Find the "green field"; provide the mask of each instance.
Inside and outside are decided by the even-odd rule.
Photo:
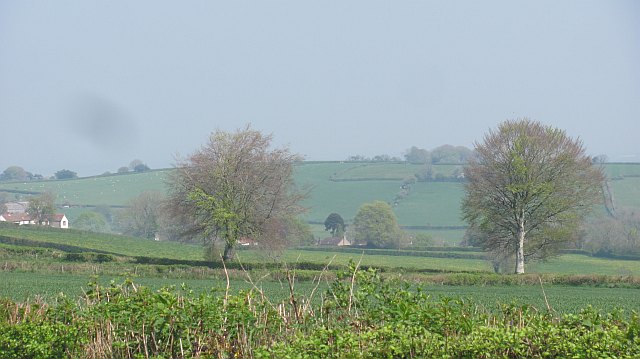
[[[460,227],[465,225],[460,216],[460,203],[464,194],[463,184],[454,182],[419,182],[412,185],[408,195],[394,204],[394,198],[400,191],[403,180],[423,170],[425,166],[398,162],[365,163],[357,162],[308,162],[296,166],[295,177],[297,185],[310,189],[310,197],[302,203],[308,210],[304,218],[314,224],[314,234],[319,238],[327,236],[320,225],[331,212],[340,213],[347,223],[351,222],[362,203],[380,200],[392,203],[400,224],[413,230],[429,233],[437,243],[453,245],[461,241],[464,229],[442,227]],[[44,181],[20,183],[0,183],[0,190],[14,191],[9,193],[9,199],[26,199],[30,194],[14,192],[38,192],[49,190],[56,193],[58,206],[68,205],[70,208],[60,208],[70,220],[71,226],[80,213],[97,205],[120,206],[126,205],[127,201],[146,190],[165,190],[164,179],[168,170],[93,177],[61,181]],[[640,164],[607,164],[603,167],[610,178],[616,208],[640,208]],[[461,166],[451,165],[432,165],[433,172],[449,175]]]
[[[562,313],[574,313],[579,309],[591,306],[600,311],[609,312],[615,309],[624,309],[627,313],[640,307],[640,289],[630,288],[579,287],[573,286],[544,284],[543,288],[550,306],[556,311]],[[80,297],[86,290],[91,277],[86,275],[55,273],[4,272],[0,284],[0,296],[18,301],[32,300],[38,297],[51,301],[63,294],[72,298]],[[502,304],[531,305],[539,309],[547,308],[541,286],[456,286],[426,285],[426,291],[435,301],[444,298],[462,298],[470,300],[491,310],[495,310]],[[198,293],[214,290],[224,291],[226,280],[219,278],[197,279],[189,278],[183,279],[159,277],[135,277],[135,283],[146,286],[155,290],[168,286],[182,287],[184,285]],[[273,300],[284,301],[288,292],[285,282],[269,280],[256,283],[261,290]],[[296,293],[300,296],[309,296],[315,285],[309,281],[298,281],[296,285]],[[252,289],[252,285],[246,280],[235,279],[230,282],[233,292]],[[102,284],[106,285],[112,280],[118,283],[124,281],[125,277],[119,276],[112,277],[106,276],[99,279]],[[319,297],[327,288],[326,282],[321,282]]]
[[[92,233],[83,231],[42,228],[26,226],[0,225],[0,239],[11,245],[48,248],[59,248],[63,251],[70,251],[66,247],[57,247],[51,245],[72,246],[71,251],[104,252],[130,257],[142,256],[146,257],[196,261],[204,260],[202,246],[175,242],[160,242],[124,236]],[[274,256],[267,252],[256,250],[241,250],[237,252],[237,258],[246,263],[276,262],[289,264],[293,266],[297,263],[312,263],[322,265],[331,262],[336,265],[346,265],[351,261],[361,261],[361,265],[411,272],[433,271],[438,272],[481,272],[490,273],[492,270],[489,262],[482,259],[429,257],[428,250],[426,256],[416,256],[406,251],[382,251],[374,250],[346,252],[337,249],[325,248],[321,250],[289,249]],[[640,276],[640,261],[606,259],[574,254],[566,254],[546,261],[531,263],[528,267],[528,273],[542,273],[625,276]],[[482,255],[481,253],[460,249],[462,254]],[[453,247],[446,251],[456,253],[457,249]],[[21,244],[20,239],[29,241]]]
[[[125,205],[127,201],[144,191],[153,190],[164,191],[165,187],[164,180],[167,171],[160,170],[141,173],[133,173],[91,177],[69,180],[56,180],[25,182],[0,183],[0,190],[36,192],[50,191],[57,195],[57,201],[59,205],[82,206],[95,206],[99,205],[120,206]],[[21,199],[29,196],[22,195]]]
[[[602,320],[631,329],[616,337],[625,345],[639,323],[633,313],[640,309],[640,261],[598,258],[576,254],[565,254],[543,262],[527,263],[527,275],[493,275],[491,265],[474,248],[430,247],[424,250],[369,250],[308,247],[275,252],[256,250],[237,250],[235,261],[227,263],[228,271],[218,263],[204,262],[202,246],[172,242],[159,242],[109,234],[99,234],[81,231],[0,224],[0,314],[24,308],[61,304],[63,313],[73,303],[73,318],[88,318],[93,329],[91,316],[110,305],[115,305],[105,318],[113,321],[119,315],[123,321],[119,325],[104,328],[126,328],[126,335],[139,332],[125,312],[134,303],[150,304],[138,317],[148,315],[153,319],[142,323],[142,337],[131,341],[141,357],[145,354],[139,344],[147,340],[144,329],[159,323],[168,308],[165,286],[188,287],[170,316],[198,324],[199,312],[193,317],[179,311],[179,305],[198,302],[214,289],[219,297],[224,290],[228,273],[232,297],[231,312],[246,320],[245,328],[261,326],[275,319],[251,322],[254,314],[243,311],[257,300],[278,311],[288,324],[277,328],[295,328],[291,308],[295,306],[286,277],[295,272],[295,298],[302,304],[316,286],[315,278],[322,277],[315,296],[309,301],[320,314],[322,299],[336,298],[333,285],[343,283],[343,294],[355,293],[356,300],[370,300],[371,307],[350,311],[338,305],[333,320],[318,319],[321,325],[306,332],[272,332],[265,336],[281,335],[274,343],[290,342],[305,348],[319,348],[329,341],[319,336],[316,344],[308,346],[304,341],[330,326],[337,333],[348,334],[361,327],[363,337],[349,350],[357,355],[367,343],[379,342],[382,349],[393,348],[386,340],[399,330],[406,339],[405,331],[430,325],[437,330],[440,318],[451,325],[460,349],[479,335],[502,332],[486,337],[506,349],[490,352],[501,358],[523,340],[508,341],[515,333],[510,327],[514,321],[523,320],[524,338],[531,338],[529,326],[535,330],[546,328],[539,337],[546,346],[549,338],[573,345],[564,335],[594,332],[598,339],[585,340],[584,351],[558,350],[558,357],[588,353],[600,339],[605,341],[603,353],[610,353],[610,326],[596,334]],[[317,237],[326,235],[321,224],[329,213],[338,212],[349,222],[362,203],[374,200],[392,201],[406,177],[419,167],[402,163],[372,164],[331,162],[306,164],[296,167],[296,183],[311,185],[311,196],[305,203],[310,209],[307,214]],[[0,189],[10,190],[10,196],[28,197],[14,191],[37,192],[48,189],[57,192],[59,205],[67,204],[70,218],[93,205],[121,206],[144,190],[163,190],[164,171],[69,180],[1,184]],[[459,207],[464,185],[452,182],[421,182],[413,185],[409,194],[394,206],[400,222],[410,230],[431,233],[436,246],[458,244],[464,233]],[[37,344],[49,350],[53,333],[62,333],[51,318],[34,325],[28,321],[0,326],[4,330],[0,344],[17,343],[14,353],[24,353],[24,348]],[[638,207],[640,195],[639,165],[607,165],[607,172],[616,177],[611,182],[616,206]],[[88,298],[80,299],[94,278],[103,286],[128,280],[154,290],[137,302],[127,296],[88,308]],[[340,275],[357,262],[364,277],[377,271],[382,281],[372,287],[367,284],[347,286],[352,274]],[[356,318],[369,309],[373,319],[383,313],[396,321],[391,327],[389,319],[379,322],[355,321],[353,325],[339,326],[347,318]],[[365,298],[360,290],[383,290],[383,282],[392,285],[383,296]],[[477,334],[457,338],[460,326],[470,320]],[[415,293],[427,293],[427,305],[403,300],[419,298]],[[19,328],[50,330],[48,338]],[[384,296],[396,306],[376,307]],[[425,313],[434,313],[429,319],[405,322]],[[455,171],[455,166],[441,166],[437,171]],[[191,350],[193,341],[179,337]],[[250,290],[257,294],[252,299],[244,293]],[[462,357],[470,354],[462,349],[458,354]],[[178,351],[161,354],[176,357]],[[591,306],[596,312],[582,312]],[[194,333],[200,327],[194,326],[188,333]],[[330,263],[331,267],[325,271],[321,269]],[[212,338],[211,331],[202,337]],[[230,324],[229,331],[239,328]]]
[[[201,260],[203,256],[203,251],[201,246],[172,242],[161,242],[131,237],[74,230],[40,228],[33,226],[0,225],[0,236],[4,237],[24,239],[30,241],[72,246],[82,248],[89,251],[104,252],[127,256],[145,256],[163,258],[193,260]]]

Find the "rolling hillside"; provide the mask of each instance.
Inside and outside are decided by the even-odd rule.
[[[303,204],[309,209],[304,218],[316,225],[317,234],[323,231],[320,225],[332,211],[341,214],[348,223],[352,220],[361,204],[375,200],[381,200],[392,203],[401,225],[414,230],[425,231],[444,242],[453,243],[459,241],[464,231],[461,227],[465,225],[460,216],[460,204],[463,194],[463,185],[459,182],[419,182],[412,184],[399,200],[398,195],[402,190],[403,181],[424,170],[424,166],[398,162],[367,163],[355,162],[307,162],[297,166],[295,176],[298,185],[310,187],[310,196]],[[87,207],[102,205],[117,207],[126,205],[127,201],[145,190],[165,190],[164,180],[168,170],[158,170],[148,172],[92,177],[62,181],[51,181],[0,183],[0,191],[7,191],[10,200],[28,198],[30,194],[37,193],[47,190],[55,192],[59,206],[70,206],[64,209],[71,221]],[[615,206],[619,208],[628,207],[640,207],[640,164],[606,164],[605,170],[609,177]],[[462,167],[453,165],[432,165],[432,173],[447,177]]]

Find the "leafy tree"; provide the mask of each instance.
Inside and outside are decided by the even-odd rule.
[[[408,149],[404,155],[406,161],[413,164],[424,164],[431,163],[431,156],[428,150],[419,148],[413,145],[410,149]]]
[[[95,232],[102,233],[109,232],[109,227],[105,218],[102,214],[92,211],[85,211],[80,214],[73,224],[74,228]]]
[[[589,251],[593,254],[602,255],[635,255],[640,254],[640,212],[635,208],[624,208],[617,211],[615,217],[604,214],[590,218],[585,224],[585,229],[579,244],[581,248]]]
[[[32,217],[36,224],[40,225],[46,222],[51,216],[55,214],[56,207],[54,203],[55,199],[55,195],[50,192],[45,192],[41,194],[30,198],[28,207],[27,211]]]
[[[380,201],[376,201],[363,204],[359,209],[354,219],[353,224],[355,235],[355,239],[357,243],[366,243],[368,247],[383,248],[399,247],[403,238],[403,234],[397,222],[397,219],[391,207],[388,203]]]
[[[333,237],[341,237],[344,233],[345,228],[345,224],[343,218],[339,214],[335,213],[331,213],[324,222],[325,230],[330,232]]]
[[[433,246],[435,242],[433,236],[428,233],[422,232],[418,232],[413,235],[411,240],[412,242],[412,246],[416,248],[424,248],[428,247]]]
[[[65,169],[61,169],[63,170],[58,171],[54,174],[56,179],[60,180],[65,179],[69,179],[78,178],[77,173],[70,170]]]
[[[117,172],[118,174],[127,173],[129,172],[129,167],[124,166],[119,168],[118,168]]]
[[[149,239],[153,239],[159,231],[159,218],[164,199],[163,195],[159,192],[155,191],[145,191],[128,202],[127,208],[120,211],[117,216],[117,222],[120,229],[124,233],[133,236]]]
[[[134,172],[135,172],[139,173],[148,171],[151,169],[145,164],[140,164],[138,165],[137,165],[133,168]]]
[[[31,179],[31,174],[23,169],[22,167],[18,166],[8,166],[0,175],[0,181],[22,181]]]
[[[130,162],[128,167],[130,170],[134,170],[135,167],[141,165],[145,164],[144,163],[142,160],[138,159],[135,159]]]
[[[210,136],[208,143],[179,164],[168,178],[170,207],[176,219],[182,217],[182,223],[188,227],[185,233],[189,235],[199,235],[210,242],[217,237],[225,242],[224,257],[225,261],[233,258],[233,249],[239,238],[246,237],[263,242],[269,240],[271,235],[304,209],[297,204],[307,195],[296,190],[293,181],[293,164],[301,159],[298,155],[290,153],[287,147],[271,149],[272,135],[264,135],[248,126],[244,129],[231,133],[218,130]]]
[[[446,144],[448,145],[443,145],[436,148],[431,151],[431,158],[433,164],[440,164],[444,163],[455,164],[467,163],[471,158],[473,154],[473,151],[463,146],[454,146]]]
[[[569,138],[564,131],[526,119],[502,122],[496,131],[490,131],[484,138],[484,142],[476,144],[476,157],[472,159],[465,171],[467,181],[462,208],[464,217],[472,227],[487,235],[480,245],[494,253],[515,254],[516,260],[515,273],[524,273],[525,259],[549,256],[558,246],[572,238],[580,221],[591,209],[601,196],[600,191],[604,176],[601,169],[593,166],[590,157],[586,155],[581,141]]]

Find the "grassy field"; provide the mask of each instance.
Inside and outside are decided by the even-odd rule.
[[[144,191],[151,190],[165,191],[164,179],[167,172],[161,170],[141,173],[133,173],[104,176],[100,176],[68,180],[0,183],[0,190],[13,190],[35,192],[51,191],[57,195],[57,201],[58,205],[68,204],[74,206],[92,206],[101,205],[118,206],[125,205],[127,201]]]
[[[201,246],[174,242],[159,242],[123,236],[91,233],[82,231],[53,229],[42,229],[34,227],[1,225],[0,236],[11,238],[25,239],[31,241],[27,246],[38,247],[38,242],[73,246],[89,251],[102,251],[130,257],[141,256],[182,260],[193,260],[198,261],[203,259],[203,250]],[[350,260],[361,261],[362,265],[407,271],[482,272],[492,272],[489,262],[479,259],[422,257],[402,255],[376,255],[356,253],[345,253],[328,249],[319,251],[313,251],[297,249],[289,249],[275,256],[259,250],[238,250],[237,257],[245,263],[277,262],[295,264],[304,262],[324,265],[330,262],[337,265],[347,265]],[[526,268],[529,273],[543,273],[628,276],[640,276],[640,261],[595,258],[583,255],[567,254],[544,262],[532,263]]]
[[[444,298],[461,298],[470,300],[491,310],[496,309],[503,304],[531,305],[541,310],[547,307],[543,297],[545,293],[551,308],[560,313],[573,313],[588,306],[606,312],[616,309],[622,309],[629,313],[640,306],[640,289],[625,288],[582,287],[559,285],[544,285],[544,294],[539,286],[454,286],[428,285],[424,288],[435,301]],[[21,301],[38,298],[51,302],[63,294],[68,297],[77,298],[84,294],[92,278],[86,275],[54,273],[2,272],[3,279],[0,283],[0,297]],[[170,286],[180,287],[184,285],[196,293],[201,293],[213,290],[225,291],[226,283],[223,279],[216,278],[206,279],[183,279],[156,277],[138,277],[133,279],[135,283],[154,289]],[[288,289],[286,282],[270,281],[256,282],[259,288],[274,301],[286,300]],[[294,289],[298,296],[309,296],[315,285],[308,281],[298,281]],[[233,291],[248,290],[253,287],[248,281],[235,279],[230,282]],[[120,276],[98,278],[101,285],[108,285],[110,281],[121,283],[126,278]],[[323,295],[327,287],[326,282],[321,282],[316,299]]]
[[[400,190],[403,180],[423,170],[424,166],[405,163],[318,162],[311,162],[298,165],[295,172],[296,184],[310,187],[310,197],[302,204],[309,209],[303,218],[314,223],[322,223],[330,213],[337,212],[348,222],[352,221],[358,209],[363,203],[378,200],[392,202]],[[92,209],[73,206],[94,206],[98,205],[119,206],[125,205],[128,200],[146,190],[165,190],[164,180],[167,169],[148,172],[94,177],[62,181],[46,181],[19,183],[0,183],[0,190],[38,192],[48,190],[56,192],[59,206],[67,204],[72,206],[61,210],[67,212],[72,226],[75,219],[82,211]],[[420,182],[413,185],[408,196],[398,202],[394,209],[402,226],[423,227],[465,226],[460,217],[460,202],[464,194],[462,184],[449,182]],[[615,179],[610,182],[617,208],[627,207],[639,208],[640,202],[640,164],[606,164],[604,168],[609,177]],[[463,233],[460,229],[438,230],[431,228],[419,230],[432,235],[438,243],[453,244],[461,241]],[[450,165],[432,165],[433,172],[448,175],[461,166]],[[326,235],[321,226],[315,226],[314,232],[319,238]],[[28,198],[28,194],[10,193],[9,199]]]
[[[163,258],[193,260],[201,260],[203,256],[203,251],[201,246],[185,244],[176,242],[160,242],[125,236],[89,232],[70,229],[44,229],[33,226],[24,226],[0,225],[0,236],[24,239],[32,241],[80,247],[89,251],[99,251],[128,256],[145,256]]]

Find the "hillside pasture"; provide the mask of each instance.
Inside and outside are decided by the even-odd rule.
[[[153,190],[164,191],[166,171],[159,170],[140,173],[134,173],[100,176],[66,180],[53,180],[26,182],[20,182],[0,183],[0,190],[31,192],[41,193],[47,191],[53,192],[57,197],[56,203],[60,205],[79,206],[94,206],[98,205],[119,206],[125,205],[129,200],[143,192]],[[22,199],[28,198],[28,195],[21,195]]]
[[[302,203],[308,210],[303,219],[314,223],[314,234],[321,238],[327,235],[320,226],[331,212],[339,213],[347,223],[351,222],[360,206],[364,203],[379,200],[394,204],[394,209],[400,224],[414,231],[423,231],[432,235],[439,243],[454,244],[460,242],[463,233],[459,227],[465,226],[460,213],[460,202],[464,195],[463,184],[455,182],[419,182],[412,185],[408,195],[395,202],[395,198],[402,190],[403,180],[425,169],[425,165],[418,165],[401,162],[302,162],[295,167],[294,179],[299,187],[309,187],[309,198]],[[117,207],[124,206],[130,199],[147,190],[165,191],[166,169],[141,173],[133,173],[91,177],[70,180],[0,183],[0,190],[15,191],[8,196],[11,200],[28,198],[29,194],[49,190],[56,194],[58,206],[71,206],[59,210],[67,213],[73,227],[73,221],[83,210],[89,210],[98,205]],[[640,208],[640,164],[604,164],[604,171],[615,180],[610,181],[615,203],[617,208],[629,207]],[[457,165],[431,165],[432,171],[448,176],[461,167]]]
[[[69,229],[45,228],[34,226],[19,226],[4,224],[0,226],[0,240],[11,243],[11,239],[24,239],[29,246],[42,246],[46,248],[47,244],[77,247],[81,250],[107,253],[133,257],[138,256],[190,260],[201,260],[203,256],[202,246],[172,242],[161,242],[119,235],[98,233]]]
[[[630,177],[640,177],[640,163],[610,163],[604,165],[604,170],[608,177],[611,179]]]

